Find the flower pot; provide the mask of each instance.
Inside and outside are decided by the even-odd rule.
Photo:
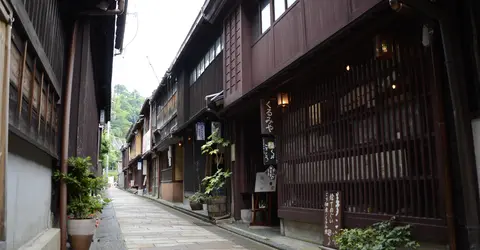
[[[202,210],[203,208],[203,207],[202,203],[190,201],[190,204],[191,210]]]
[[[250,223],[252,220],[252,213],[251,209],[241,209],[241,218],[244,223]]]
[[[69,236],[70,234],[72,248],[76,250],[89,250],[96,228],[96,219],[69,219],[67,222],[67,229]]]
[[[207,205],[208,216],[211,217],[218,217],[223,216],[227,214],[226,207],[226,196],[219,196],[215,197],[212,197],[212,198],[208,200]]]

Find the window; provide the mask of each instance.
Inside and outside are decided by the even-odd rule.
[[[218,38],[216,42],[216,55],[220,54],[221,50],[222,50],[221,39],[222,38]]]
[[[286,4],[285,0],[274,0],[274,12],[275,20],[276,20],[285,12],[286,8],[285,4]]]
[[[198,79],[199,78],[202,72],[201,71],[201,66],[202,65],[198,64],[196,72],[197,77],[195,78]]]
[[[203,61],[204,59],[204,67],[205,69],[209,66],[210,62],[209,54],[207,53],[204,57]]]
[[[218,56],[223,49],[222,37],[220,36],[213,44],[210,48],[205,54],[200,61],[196,68],[193,69],[191,74],[190,77],[190,83],[194,83],[200,77],[210,64],[214,61],[216,56]]]
[[[270,27],[271,23],[271,15],[270,4],[269,0],[263,0],[261,3],[260,7],[261,23],[261,33],[263,33]]]
[[[209,52],[210,53],[211,61],[213,62],[215,58],[215,45],[213,46],[212,47]]]
[[[287,8],[290,8],[293,4],[294,3],[298,0],[286,0],[287,2]]]

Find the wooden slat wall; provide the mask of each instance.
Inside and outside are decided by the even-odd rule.
[[[433,75],[432,50],[422,47],[417,36],[407,33],[392,42],[393,57],[389,59],[374,59],[371,40],[356,45],[356,49],[350,53],[337,57],[338,62],[318,68],[314,75],[303,77],[285,89],[290,95],[290,104],[281,116],[280,165],[278,179],[280,209],[322,210],[324,202],[320,198],[325,191],[341,190],[346,213],[350,216],[348,222],[352,223],[353,218],[364,219],[367,213],[370,220],[381,219],[386,215],[409,218],[415,222],[434,227],[444,221],[442,189],[439,179],[440,164],[436,162],[435,154],[444,154],[435,150],[436,140],[433,113],[436,108],[432,88],[437,76]]]
[[[63,79],[63,75],[65,51],[65,37],[59,11],[58,0],[23,0],[25,9],[27,12],[39,38],[41,43],[53,69],[58,79]]]
[[[20,40],[18,36],[15,36],[12,41],[11,54],[10,77],[11,88],[15,94],[15,102],[12,102],[12,96],[10,101],[15,108],[11,112],[9,123],[17,128],[37,144],[43,146],[46,151],[53,155],[56,155],[56,139],[57,129],[56,106],[55,104],[59,97],[54,88],[50,80],[45,77],[45,72],[40,66],[37,59],[28,42]]]

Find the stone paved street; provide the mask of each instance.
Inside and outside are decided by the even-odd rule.
[[[256,249],[260,250],[267,249],[273,249],[266,246],[233,234],[213,225],[191,217],[163,205],[126,192],[115,188],[107,190],[113,200],[113,204],[127,249],[156,249],[160,250],[193,249]]]

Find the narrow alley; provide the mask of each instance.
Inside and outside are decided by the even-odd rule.
[[[260,250],[271,248],[230,233],[213,225],[189,216],[157,203],[115,188],[109,188],[109,195],[113,200],[113,207],[123,235],[127,249],[169,249],[173,250],[178,249],[256,249]]]

